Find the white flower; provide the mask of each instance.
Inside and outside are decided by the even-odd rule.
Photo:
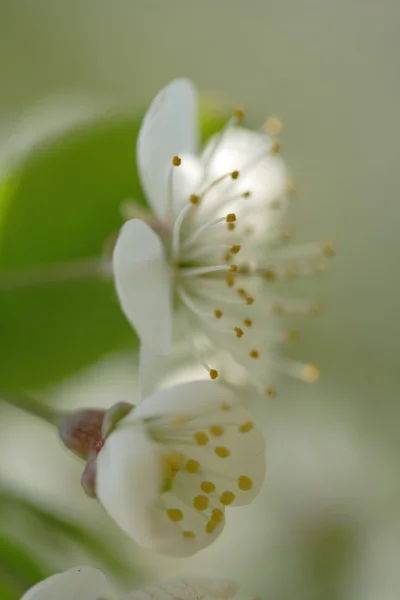
[[[100,570],[84,566],[74,568],[62,573],[54,575],[37,584],[24,594],[20,600],[111,600],[110,591],[105,578]]]
[[[273,290],[273,280],[311,271],[331,248],[318,243],[295,247],[283,247],[289,236],[282,229],[282,219],[287,207],[289,183],[285,164],[278,154],[280,145],[264,131],[254,132],[237,125],[244,115],[238,110],[224,129],[210,140],[203,152],[199,154],[196,92],[190,80],[177,79],[161,91],[151,105],[143,121],[137,143],[138,171],[149,203],[155,216],[146,220],[131,219],[123,226],[114,251],[113,264],[116,288],[123,310],[140,337],[142,348],[141,360],[156,364],[155,355],[169,354],[173,338],[173,312],[175,308],[183,319],[187,340],[193,352],[215,380],[220,375],[229,378],[222,368],[229,361],[236,371],[242,369],[245,376],[258,390],[272,395],[275,374],[284,373],[312,381],[319,377],[316,367],[279,358],[279,346],[294,337],[293,332],[282,331],[276,320],[282,312],[308,314],[319,307],[308,300],[280,297]],[[154,377],[151,366],[141,364],[142,383],[146,388]],[[199,329],[205,337],[201,348],[194,334]],[[269,125],[277,131],[282,125],[274,118]]]
[[[262,434],[233,393],[218,384],[202,380],[188,383],[153,393],[116,424],[115,428],[107,437],[96,459],[96,496],[114,521],[139,544],[157,551],[177,556],[189,556],[212,543],[222,532],[225,522],[225,510],[227,506],[239,506],[249,504],[259,493],[265,477],[265,448]]]
[[[132,593],[128,597],[132,600],[144,600],[150,598],[154,600],[220,600],[224,599],[231,600],[235,597],[238,587],[237,585],[228,580],[216,578],[202,577],[188,577],[164,582],[161,584],[147,587]]]
[[[29,590],[20,600],[111,600],[110,590],[102,573],[96,569],[88,567],[76,567],[65,572],[51,576]],[[212,600],[233,599],[237,590],[237,585],[227,580],[217,578],[199,577],[190,577],[165,582],[161,584],[147,587],[133,592],[127,596],[132,600],[141,600],[145,599],[160,600]]]

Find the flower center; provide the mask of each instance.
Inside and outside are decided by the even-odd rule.
[[[292,236],[281,229],[279,224],[268,226],[262,236],[256,231],[260,222],[265,227],[258,205],[252,204],[253,189],[243,189],[242,179],[251,184],[251,171],[270,155],[280,153],[280,142],[274,138],[267,144],[264,137],[256,152],[235,169],[211,178],[213,160],[220,149],[229,128],[243,118],[243,111],[235,111],[234,116],[220,133],[203,163],[203,181],[198,190],[193,190],[177,214],[173,217],[174,197],[174,172],[183,162],[179,156],[173,156],[169,177],[168,214],[172,223],[167,248],[168,260],[173,272],[176,297],[185,318],[186,337],[194,355],[208,372],[211,379],[218,379],[219,371],[208,364],[205,356],[227,353],[250,374],[253,381],[269,397],[275,395],[275,387],[267,378],[271,370],[301,378],[306,381],[317,380],[319,372],[315,366],[276,358],[276,346],[296,338],[294,331],[283,331],[274,323],[283,313],[306,314],[318,312],[318,303],[307,300],[279,297],[271,293],[271,285],[278,280],[308,274],[314,270],[310,265],[313,261],[333,256],[332,244],[308,244],[296,247],[288,246]],[[266,122],[265,127],[273,136],[278,135],[283,127],[281,121],[274,116]],[[276,212],[282,208],[287,196],[273,200],[267,199],[263,207]],[[200,328],[206,341],[200,347],[195,334]]]

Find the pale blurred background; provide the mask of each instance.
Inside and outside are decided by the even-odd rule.
[[[293,353],[319,363],[323,377],[315,385],[282,380],[276,401],[259,410],[268,438],[269,472],[266,489],[253,507],[235,512],[216,545],[189,560],[173,561],[138,549],[125,538],[79,488],[81,465],[63,450],[49,427],[0,404],[0,598],[15,600],[37,577],[85,560],[104,569],[121,588],[186,571],[234,577],[248,592],[273,600],[395,600],[400,597],[399,364],[399,321],[400,289],[398,272],[400,207],[398,188],[400,78],[399,3],[391,0],[381,2],[332,0],[205,0],[201,2],[150,0],[0,0],[0,266],[3,270],[98,255],[106,238],[116,233],[121,221],[117,206],[128,196],[140,196],[134,166],[135,135],[146,105],[163,85],[176,76],[190,76],[213,108],[244,106],[249,123],[258,126],[267,115],[278,114],[285,124],[282,151],[298,181],[299,194],[287,221],[299,240],[334,238],[339,254],[324,278],[295,281],[292,292],[321,298],[326,304],[325,314],[299,322],[302,335]],[[136,372],[133,337],[107,284],[79,283],[57,288],[0,290],[0,388],[24,390],[62,406],[107,405],[120,400],[136,401]],[[85,546],[88,526],[98,552]],[[38,509],[52,513],[38,518]]]

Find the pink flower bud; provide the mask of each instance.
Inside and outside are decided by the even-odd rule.
[[[60,420],[58,427],[60,437],[65,446],[81,458],[87,460],[102,437],[101,429],[106,410],[85,409],[64,415]]]
[[[96,480],[97,463],[96,459],[97,455],[93,453],[93,457],[89,459],[84,470],[81,480],[81,484],[83,489],[89,498],[96,498],[96,490],[95,492]]]

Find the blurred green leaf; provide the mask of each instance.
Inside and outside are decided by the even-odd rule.
[[[19,600],[21,595],[15,588],[14,586],[10,585],[7,581],[3,580],[0,575],[0,598],[3,600]]]
[[[18,183],[16,177],[8,173],[3,173],[0,179],[0,239],[3,225],[6,221],[7,217],[7,210],[16,192]]]
[[[58,555],[64,547],[70,548],[71,544],[89,557],[98,568],[103,569],[113,575],[118,581],[125,582],[131,585],[137,582],[137,574],[132,571],[131,563],[126,561],[126,557],[113,546],[108,539],[89,528],[67,516],[59,514],[13,492],[3,489],[0,493],[0,506],[2,515],[8,515],[9,520],[13,520],[16,516],[27,526],[27,521],[40,535],[41,542],[48,549],[53,548]],[[29,551],[21,546],[22,555],[16,551],[20,548],[14,544],[16,549],[9,553],[9,565],[3,558],[2,539],[6,539],[0,532],[0,580],[4,566],[14,567],[19,577],[31,585],[49,575],[49,570],[35,567],[35,563],[31,564]]]
[[[122,556],[108,545],[106,541],[96,534],[69,519],[55,515],[44,509],[30,504],[29,508],[42,522],[47,527],[55,534],[72,541],[94,559],[95,564],[102,566],[106,569],[114,574],[118,580],[132,581],[132,570],[129,564],[125,562]]]
[[[95,258],[101,255],[106,242],[117,233],[122,221],[119,212],[119,205],[129,197],[144,204],[135,164],[135,146],[141,118],[98,123],[73,131],[49,145],[38,148],[24,163],[17,174],[18,184],[12,195],[5,193],[3,224],[0,234],[0,268],[4,274],[15,268],[44,267],[61,262]],[[0,291],[0,377],[3,388],[40,387],[54,383],[108,353],[136,343],[135,337],[120,310],[111,281],[98,279],[22,287]],[[221,116],[207,114],[203,132],[205,137],[220,127]]]
[[[3,585],[10,585],[8,593],[12,598],[12,585],[21,593],[49,575],[49,571],[44,567],[33,553],[16,540],[4,535],[0,535],[0,573],[2,576]],[[0,596],[3,600],[3,594]]]
[[[134,147],[140,120],[115,122],[76,131],[47,147],[40,149],[27,160],[19,174],[19,185],[7,209],[7,217],[0,242],[0,265],[3,269],[13,267],[43,266],[76,259],[101,256],[105,242],[122,225],[118,210],[121,201],[129,197],[142,198],[135,168]],[[36,286],[1,292],[0,302],[0,376],[4,386],[42,386],[56,381],[108,352],[135,340],[121,313],[110,282],[98,280]]]

